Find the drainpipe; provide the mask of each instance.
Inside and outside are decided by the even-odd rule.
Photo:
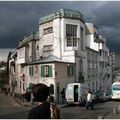
[[[76,83],[77,82],[76,79],[76,63],[75,61],[74,68],[75,68],[74,71],[74,82]]]
[[[76,70],[77,72],[76,67],[76,59],[77,51],[75,49],[74,53],[75,51],[75,57],[74,55],[75,59],[74,69],[75,67],[74,72],[74,82],[76,83],[77,82],[76,79]]]

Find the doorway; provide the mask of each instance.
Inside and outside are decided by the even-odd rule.
[[[74,102],[78,102],[78,85],[74,85]]]

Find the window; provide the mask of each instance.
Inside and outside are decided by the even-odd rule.
[[[44,52],[49,51],[51,51],[53,47],[53,45],[45,45],[43,49]]]
[[[25,47],[18,49],[18,58],[24,58],[25,56]]]
[[[98,81],[96,81],[96,90],[98,90]]]
[[[84,36],[84,29],[82,27],[80,28],[81,32],[80,30],[81,34],[80,32],[81,38],[81,50],[84,50],[84,38],[83,40]]]
[[[22,74],[24,70],[24,66],[22,65],[21,64],[20,70],[20,74]]]
[[[49,75],[49,66],[47,65],[43,68],[45,68],[44,72],[46,73],[44,74],[47,78]]]
[[[36,48],[37,50],[38,52],[39,50],[39,46],[38,44]]]
[[[102,51],[99,51],[100,55],[101,57],[102,55]]]
[[[29,75],[32,76],[33,76],[33,66],[29,66]]]
[[[49,27],[49,28],[44,29],[44,34],[48,34],[53,32],[53,27]]]
[[[67,68],[67,75],[69,76],[73,76],[73,66],[72,65],[68,65]]]
[[[42,65],[41,68],[41,77],[52,77],[52,65]]]
[[[67,44],[67,47],[72,47],[70,46],[74,47],[77,47],[77,41],[78,43],[77,34],[77,25],[66,24],[66,34],[67,42],[66,40]]]
[[[120,90],[120,85],[113,85],[112,88],[114,90]]]

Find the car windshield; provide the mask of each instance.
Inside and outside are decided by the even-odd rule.
[[[120,85],[113,85],[112,88],[113,86],[113,90],[120,90]]]

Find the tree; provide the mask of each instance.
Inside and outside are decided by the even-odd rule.
[[[1,61],[0,64],[0,88],[2,88],[2,89],[6,86],[7,82],[7,63],[3,61]]]

